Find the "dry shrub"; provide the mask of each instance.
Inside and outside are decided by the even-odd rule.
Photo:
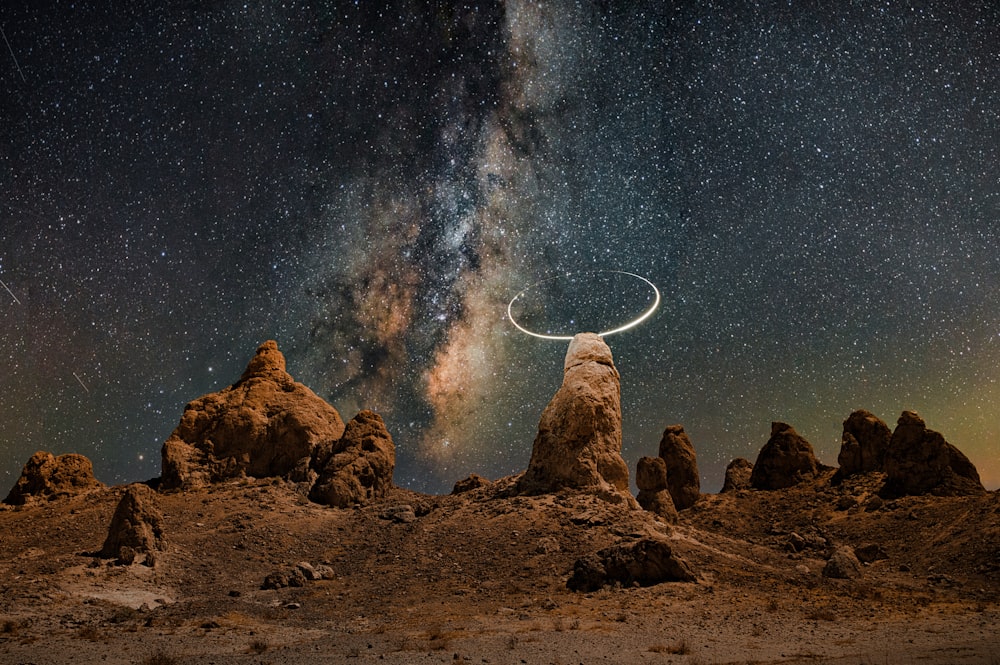
[[[177,665],[177,660],[171,656],[162,651],[158,651],[141,660],[141,665]]]
[[[266,640],[262,639],[259,639],[252,641],[248,648],[251,653],[260,654],[264,653],[268,649],[270,645]]]
[[[670,644],[657,644],[651,645],[648,649],[649,652],[656,653],[666,653],[676,655],[686,655],[691,653],[690,647],[684,639],[680,639]]]

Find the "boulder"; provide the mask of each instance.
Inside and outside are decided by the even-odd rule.
[[[666,462],[660,457],[643,457],[638,460],[636,474],[636,483],[639,490],[637,500],[640,506],[645,510],[653,513],[671,523],[676,523],[678,519],[677,511],[668,488]]]
[[[725,471],[724,484],[719,493],[729,492],[751,488],[750,479],[754,464],[744,458],[736,458],[730,462]]]
[[[816,476],[820,469],[811,444],[789,425],[781,422],[772,422],[771,437],[761,450],[751,472],[750,483],[753,488],[763,490],[773,490],[787,488]]]
[[[296,382],[286,371],[284,357],[274,341],[267,341],[259,347],[238,382],[219,392],[206,395],[188,404],[178,426],[162,447],[162,489],[196,486],[244,475],[258,477],[283,476],[303,467],[319,443],[335,441],[342,436],[345,426],[338,412],[306,386]]]
[[[619,373],[614,365],[610,348],[597,334],[581,333],[574,337],[565,356],[563,383],[543,412],[527,470],[517,482],[517,492],[523,494],[539,494],[566,489],[589,490],[610,500],[635,502],[628,491],[628,468],[621,455],[622,440]]]
[[[20,476],[3,502],[12,505],[23,505],[33,500],[42,499],[47,500],[84,493],[105,486],[94,478],[92,463],[85,456],[77,454],[67,454],[56,456],[48,452],[40,451],[32,455],[25,465]]]
[[[836,547],[821,572],[824,577],[839,579],[855,579],[861,577],[862,573],[862,567],[852,548],[848,546]]]
[[[156,501],[156,492],[146,485],[137,483],[128,486],[118,504],[111,521],[106,539],[98,555],[103,558],[117,557],[122,562],[134,557],[135,553],[147,553],[165,549],[164,522]],[[133,551],[133,557],[122,555],[129,550]]]
[[[959,496],[985,493],[976,468],[962,452],[947,442],[941,434],[927,428],[925,422],[915,411],[904,411],[899,418],[886,452],[884,463],[886,481],[881,493],[885,496],[894,497],[909,495],[931,494],[941,496]]]
[[[490,485],[490,481],[488,479],[473,473],[464,479],[457,481],[453,487],[451,494],[456,495],[475,490]]]
[[[700,479],[695,450],[682,425],[677,424],[665,427],[659,446],[659,455],[666,463],[668,489],[676,509],[681,510],[691,507],[700,497]]]
[[[889,427],[876,416],[865,410],[855,410],[843,423],[842,445],[838,458],[839,470],[837,474],[838,478],[877,471],[882,471],[886,451],[889,445],[891,434]]]
[[[674,554],[668,542],[662,539],[644,538],[632,543],[615,545],[577,560],[567,585],[570,590],[588,592],[595,591],[607,585],[619,584],[623,586],[649,586],[666,582],[695,582],[696,578],[686,561]]]
[[[318,471],[318,476],[309,493],[309,498],[316,502],[336,507],[347,507],[366,503],[384,496],[391,489],[395,460],[395,448],[392,438],[379,415],[369,410],[362,410],[348,423],[341,438],[337,441],[320,443],[314,452],[311,466]]]

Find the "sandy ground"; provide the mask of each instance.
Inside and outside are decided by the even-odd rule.
[[[245,480],[159,497],[170,545],[149,565],[118,566],[89,554],[100,548],[122,487],[0,512],[0,663],[91,663],[165,665],[172,663],[676,663],[1000,663],[1000,498],[996,493],[961,499],[909,498],[865,508],[878,478],[833,488],[827,478],[794,490],[707,495],[674,526],[587,495],[505,496],[505,481],[459,496],[434,497],[398,490],[380,504],[350,511],[311,504],[284,481]],[[575,593],[565,587],[575,559],[607,545],[651,534],[665,536],[698,574],[698,581]],[[859,580],[834,580],[821,574],[831,544],[883,546],[887,558],[870,563]],[[262,580],[271,572],[289,570],[301,561],[330,566],[335,576],[298,587],[261,590]],[[390,519],[387,507],[411,505],[417,519],[407,522]],[[796,551],[788,546],[793,533],[811,545]]]

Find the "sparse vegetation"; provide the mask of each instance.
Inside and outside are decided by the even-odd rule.
[[[141,660],[139,665],[177,665],[177,660],[173,657],[162,651],[158,651]]]
[[[648,651],[654,653],[665,653],[675,655],[685,655],[690,654],[691,650],[685,639],[681,639],[669,644],[660,643],[652,645],[648,648]]]
[[[806,619],[814,621],[836,621],[837,617],[835,613],[830,608],[814,608],[805,615]]]
[[[102,639],[103,635],[95,626],[89,625],[80,627],[77,631],[76,635],[78,638],[96,642]]]
[[[250,643],[249,648],[250,653],[260,654],[264,653],[268,649],[270,645],[266,640],[262,639],[256,639]]]

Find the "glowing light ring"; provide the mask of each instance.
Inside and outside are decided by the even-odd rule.
[[[585,271],[576,274],[588,274],[607,273],[628,275],[644,282],[652,289],[655,296],[653,304],[637,318],[617,328],[597,333],[599,337],[604,337],[622,332],[635,327],[651,316],[660,304],[660,293],[656,286],[649,280],[639,275],[630,272],[608,270],[610,271]],[[535,332],[520,325],[513,316],[512,309],[515,302],[526,293],[543,283],[564,277],[569,278],[575,273],[569,273],[537,282],[519,292],[509,303],[507,309],[508,318],[517,329],[526,334],[541,339],[563,341],[573,340],[574,335],[548,335]]]

